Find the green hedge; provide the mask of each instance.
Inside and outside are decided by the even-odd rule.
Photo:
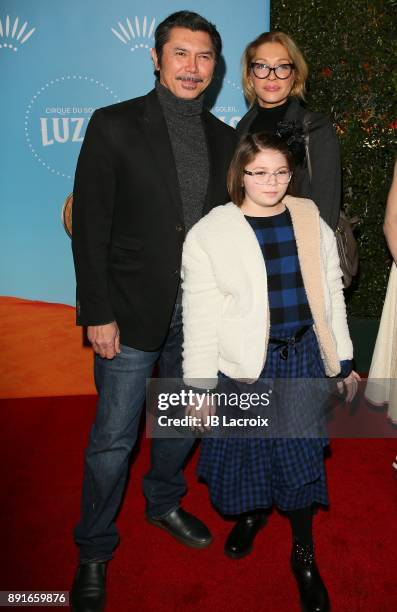
[[[397,0],[371,1],[361,0],[271,0],[271,29],[284,31],[293,37],[305,55],[310,71],[306,101],[310,109],[325,112],[332,116],[341,144],[343,170],[343,205],[348,215],[358,215],[362,220],[357,233],[360,250],[360,273],[347,294],[349,315],[365,318],[380,317],[385,294],[391,261],[383,235],[382,229],[386,200],[396,154],[397,118],[397,37],[396,28]]]

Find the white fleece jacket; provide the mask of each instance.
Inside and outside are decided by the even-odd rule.
[[[219,370],[231,378],[257,380],[263,368],[267,351],[270,323],[266,268],[261,250],[254,232],[239,208],[231,202],[223,206],[216,207],[190,230],[184,244],[182,262],[184,343],[183,348],[183,373],[186,384],[204,388],[214,388]],[[340,266],[335,237],[328,225],[320,218],[317,207],[311,200],[286,196],[283,201],[291,215],[303,280],[314,322],[314,326],[327,375],[334,376],[340,372],[340,361],[353,358],[353,349],[348,330]]]

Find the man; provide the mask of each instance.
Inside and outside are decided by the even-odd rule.
[[[155,88],[148,95],[95,111],[89,124],[78,162],[74,187],[73,248],[77,282],[77,323],[88,327],[88,337],[95,352],[95,380],[99,396],[96,419],[91,432],[85,462],[81,519],[75,530],[75,540],[80,549],[80,561],[72,591],[73,610],[102,610],[104,605],[106,565],[119,541],[115,520],[123,496],[130,454],[136,440],[140,415],[145,396],[145,383],[158,361],[160,376],[170,378],[181,377],[182,323],[179,284],[182,243],[189,228],[212,208],[227,201],[226,176],[235,145],[235,132],[203,108],[203,93],[210,83],[221,51],[221,39],[214,25],[195,13],[181,11],[170,16],[157,26],[152,57],[158,78]],[[203,522],[180,508],[180,499],[185,490],[182,466],[192,446],[192,439],[153,440],[152,449],[152,466],[144,482],[148,520],[189,546],[204,547],[210,543],[211,535]]]

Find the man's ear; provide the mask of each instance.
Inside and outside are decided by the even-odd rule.
[[[150,51],[151,56],[154,66],[155,70],[158,71],[160,70],[160,66],[158,60],[157,54],[155,48],[151,48]]]

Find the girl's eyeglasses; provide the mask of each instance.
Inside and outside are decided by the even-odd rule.
[[[269,183],[270,177],[274,176],[277,183],[281,184],[285,184],[289,182],[292,176],[292,172],[289,170],[279,170],[275,172],[262,171],[258,171],[254,172],[244,169],[244,173],[252,177],[255,184],[263,185]]]

